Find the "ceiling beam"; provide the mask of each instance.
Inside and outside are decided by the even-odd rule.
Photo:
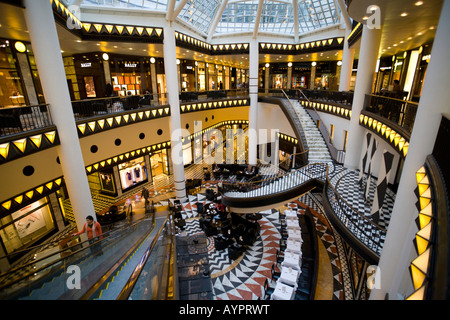
[[[170,23],[173,22],[174,10],[176,0],[169,0],[167,7],[166,18],[166,20],[170,22]]]
[[[253,34],[253,38],[256,39],[258,33],[260,20],[264,3],[264,0],[259,0],[257,12],[255,20],[255,22]]]
[[[213,38],[214,33],[222,15],[225,8],[228,3],[228,0],[222,0],[222,1],[219,8],[216,12],[213,22],[208,33],[207,41],[208,43],[211,42],[212,36]]]
[[[346,29],[351,30],[352,28],[352,23],[350,17],[349,17],[347,9],[345,5],[344,0],[334,0],[336,9],[339,7],[340,10],[346,26]],[[336,3],[337,1],[337,5]]]
[[[177,17],[178,15],[181,11],[188,1],[189,0],[182,0],[174,10],[173,12],[173,16],[171,17],[171,21],[174,21]]]
[[[292,0],[293,11],[294,25],[294,41],[296,44],[299,40],[299,28],[298,9],[298,0]]]

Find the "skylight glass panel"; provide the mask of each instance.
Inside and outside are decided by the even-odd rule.
[[[180,18],[199,30],[207,33],[210,26],[215,13],[216,13],[219,4],[218,0],[189,0],[178,15],[178,18]]]
[[[263,6],[259,28],[259,31],[271,32],[276,33],[293,34],[294,28],[293,8],[291,3],[283,3],[270,1],[266,1]]]
[[[216,28],[215,32],[220,34],[227,33],[244,32],[253,31],[258,7],[258,1],[252,0],[253,1],[232,2],[227,4],[220,19]]]
[[[339,21],[338,13],[334,4],[334,0],[307,0],[298,2],[299,22],[299,31],[300,33],[312,31],[316,29],[326,27],[338,23]]]
[[[96,5],[108,7],[125,8],[141,8],[158,11],[167,11],[167,4],[168,0],[84,0],[82,4]]]

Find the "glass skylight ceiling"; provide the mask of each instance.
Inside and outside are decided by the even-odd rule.
[[[253,32],[255,23],[257,19],[259,0],[191,0],[187,0],[176,18],[207,35],[211,32],[215,35],[244,32]],[[274,1],[264,0],[259,21],[259,32],[289,35],[294,35],[298,25],[298,35],[339,23],[340,10],[335,7],[335,0],[297,0],[297,20],[294,15],[293,0],[278,0]],[[129,8],[140,8],[158,11],[167,11],[169,0],[84,0],[83,4]],[[225,1],[226,4],[214,30],[215,15],[221,11],[221,5]],[[176,0],[175,7],[183,4],[183,0]]]

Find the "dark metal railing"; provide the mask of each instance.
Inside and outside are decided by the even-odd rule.
[[[406,130],[410,133],[412,132],[418,106],[418,103],[409,101],[403,100],[382,96],[367,94],[365,98],[363,110],[365,110],[389,120],[397,124]]]
[[[264,179],[256,181],[242,182],[224,182],[222,188],[224,196],[231,198],[243,198],[262,197],[288,191],[312,179],[324,181],[327,174],[327,168],[326,164],[311,164],[290,172],[277,175]]]
[[[48,127],[53,125],[52,117],[47,104],[40,105],[28,106],[11,107],[0,109],[0,136],[4,136]]]

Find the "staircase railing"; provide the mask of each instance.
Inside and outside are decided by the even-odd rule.
[[[315,122],[324,139],[329,151],[332,158],[336,163],[343,164],[345,157],[345,150],[338,150],[334,145],[331,140],[330,134],[323,121],[319,114],[315,108],[313,103],[313,108],[306,111],[311,115],[311,117]],[[297,89],[305,99],[309,102],[311,102],[303,92],[301,89]],[[316,122],[319,121],[319,124]]]

